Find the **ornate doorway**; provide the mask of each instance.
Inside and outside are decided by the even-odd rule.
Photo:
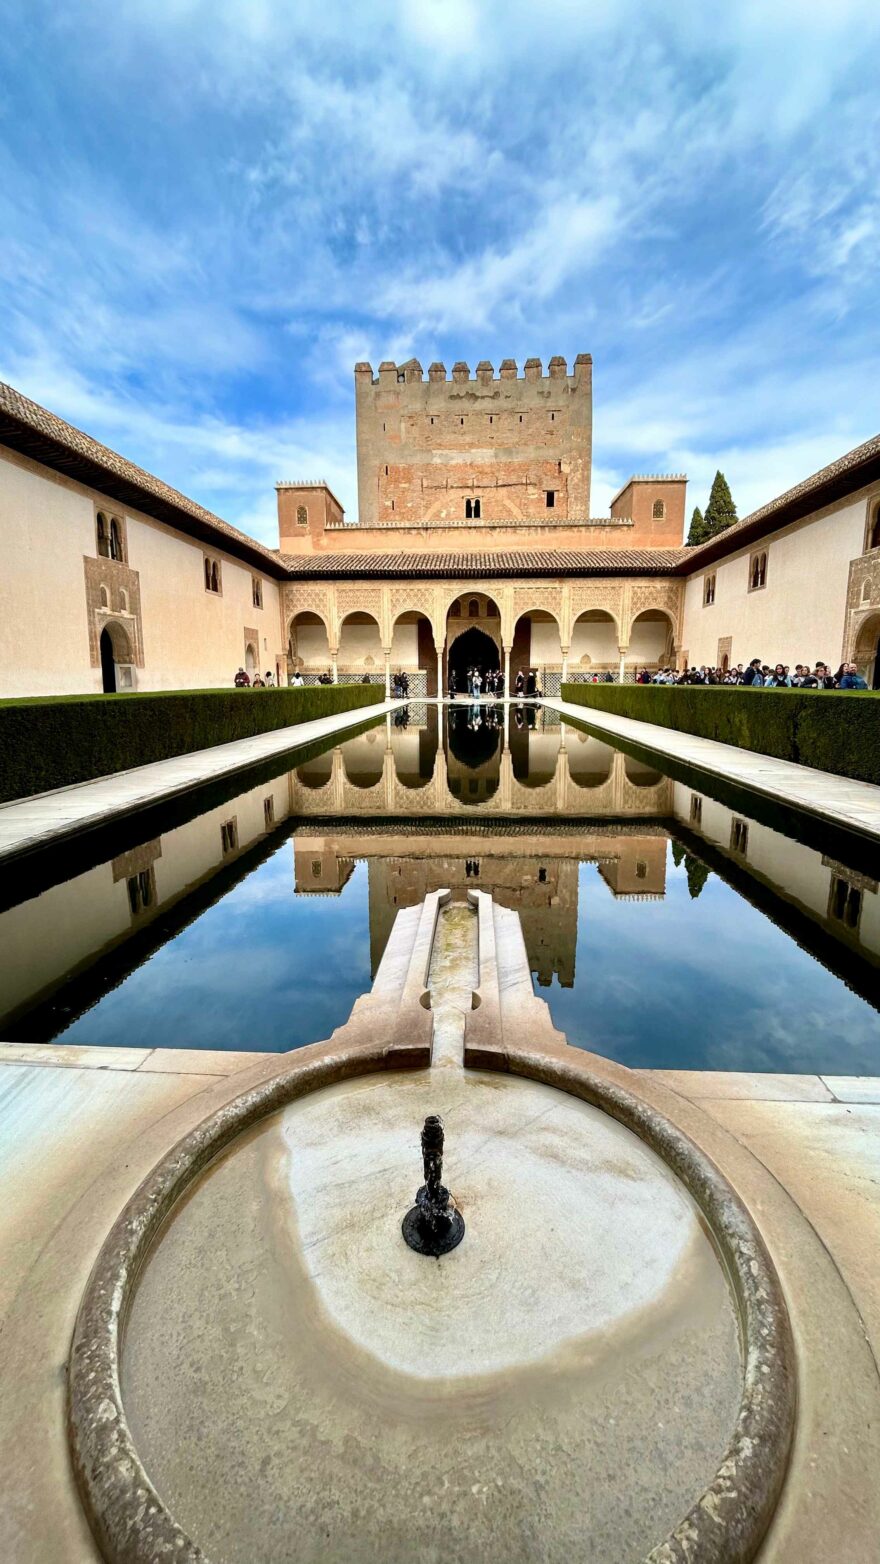
[[[448,664],[449,678],[454,672],[459,695],[466,689],[468,669],[479,668],[484,680],[487,672],[500,669],[499,648],[490,635],[476,627],[471,627],[455,638],[448,652]]]

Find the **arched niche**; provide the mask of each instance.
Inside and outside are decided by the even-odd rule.
[[[589,609],[578,615],[573,624],[568,660],[569,675],[587,672],[617,671],[619,662],[619,628],[615,617],[608,611],[597,609]]]
[[[672,661],[673,653],[674,627],[671,617],[667,611],[659,608],[647,608],[634,617],[631,625],[627,660],[641,667],[653,667],[664,666]]]
[[[346,615],[341,623],[338,656],[338,667],[341,672],[358,673],[384,674],[384,655],[379,624],[375,616],[364,610],[355,610]]]
[[[568,734],[567,745],[569,774],[573,783],[580,788],[595,788],[604,785],[610,777],[615,753],[611,747],[595,737],[572,729]]]
[[[301,671],[317,673],[329,671],[331,664],[329,640],[326,624],[322,617],[314,611],[302,610],[293,615],[288,628],[288,649],[292,668]]]

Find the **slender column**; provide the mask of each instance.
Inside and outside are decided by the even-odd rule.
[[[443,647],[436,648],[437,666],[437,700],[442,702],[444,693],[443,688]]]
[[[391,680],[390,665],[391,651],[389,649],[384,651],[385,669],[385,696],[386,700],[390,700],[391,696]]]
[[[511,646],[504,646],[504,667],[505,689],[505,696],[509,698],[512,694],[511,685]]]
[[[331,652],[331,658],[332,680],[333,684],[338,684],[338,649],[333,649]]]
[[[562,683],[567,682],[568,676],[568,663],[569,647],[565,645],[562,649],[562,668],[561,679]]]
[[[625,678],[626,656],[628,646],[619,646],[619,680],[620,684],[624,684]]]

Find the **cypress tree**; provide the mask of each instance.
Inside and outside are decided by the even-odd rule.
[[[738,520],[737,513],[726,479],[719,469],[713,481],[704,521],[703,541],[713,537]]]
[[[681,843],[673,839],[671,843],[671,853],[674,865],[678,868],[681,864],[685,855],[685,849]]]
[[[689,533],[687,539],[687,546],[694,546],[705,540],[705,523],[703,515],[698,505],[694,509],[691,520]]]
[[[687,852],[685,856],[685,870],[689,893],[692,899],[698,898],[709,876],[710,871],[707,866]]]

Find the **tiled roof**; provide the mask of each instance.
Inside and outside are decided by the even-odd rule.
[[[0,381],[0,443],[115,499],[122,506],[142,511],[209,546],[221,547],[265,573],[281,579],[286,574],[277,554],[158,479],[26,397],[12,387]]]
[[[849,452],[706,542],[683,551],[683,563],[677,567],[675,574],[688,574],[739,548],[834,502],[880,478],[880,434],[849,451]]]
[[[353,553],[303,555],[281,554],[281,558],[291,579],[429,578],[477,578],[620,575],[668,575],[688,551],[683,549],[607,550],[590,551],[562,550],[434,553],[430,552],[400,552],[387,554]]]

